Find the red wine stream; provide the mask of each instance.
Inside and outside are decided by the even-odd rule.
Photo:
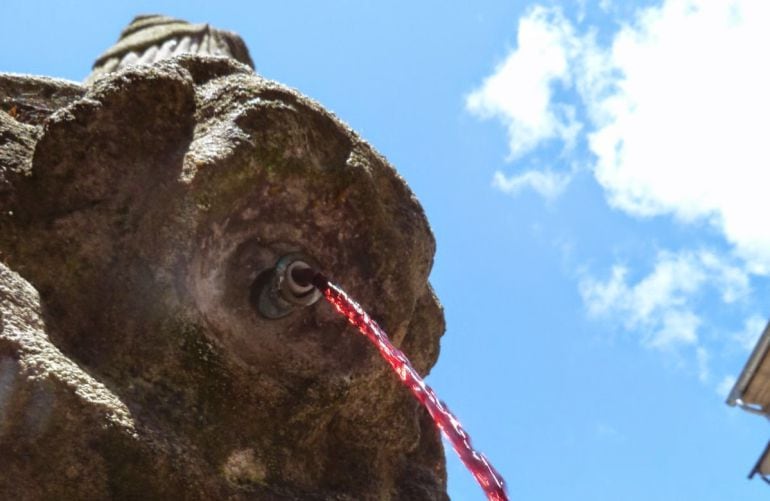
[[[411,364],[406,355],[391,343],[385,331],[353,300],[341,289],[318,272],[313,278],[312,283],[321,291],[328,302],[378,348],[380,354],[392,368],[401,381],[428,412],[437,426],[451,444],[464,464],[473,475],[490,501],[508,501],[503,478],[494,468],[484,456],[472,447],[469,436],[462,427],[458,420],[438,398],[434,391],[424,381]]]

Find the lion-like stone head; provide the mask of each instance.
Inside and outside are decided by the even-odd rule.
[[[369,345],[322,301],[279,319],[267,319],[256,310],[249,294],[254,281],[287,253],[302,252],[362,302],[424,375],[435,362],[444,318],[427,280],[435,244],[423,212],[407,185],[383,157],[320,105],[228,58],[185,53],[167,59],[106,72],[86,88],[50,80],[0,75],[0,93],[22,109],[35,96],[50,103],[50,113],[0,113],[0,258],[3,264],[0,300],[0,444],[24,443],[27,456],[0,454],[0,466],[17,473],[16,485],[0,479],[0,495],[24,483],[32,495],[182,497],[193,499],[444,499],[445,483],[443,456],[437,431]],[[45,416],[32,430],[24,423],[33,400]],[[30,338],[51,352],[30,363]],[[102,396],[89,399],[78,394],[80,382]],[[29,320],[29,333],[23,336],[9,327]],[[56,480],[44,487],[37,481],[47,475]],[[31,306],[20,313],[18,296]]]

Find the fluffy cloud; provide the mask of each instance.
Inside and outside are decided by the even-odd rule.
[[[588,86],[598,99],[586,99],[595,130],[588,135],[590,148],[596,157],[595,176],[606,191],[611,204],[634,215],[672,214],[683,221],[705,220],[719,228],[730,243],[761,272],[770,271],[770,228],[762,219],[770,207],[770,198],[765,195],[765,187],[770,184],[770,150],[764,146],[765,124],[770,113],[770,73],[760,64],[770,40],[766,24],[770,10],[770,4],[759,1],[716,2],[704,0],[667,0],[661,7],[642,10],[634,24],[621,28],[608,52],[613,72],[602,71]]]
[[[614,266],[609,277],[603,280],[588,275],[584,276],[579,285],[581,295],[590,315],[597,318],[619,319],[627,330],[640,333],[642,344],[651,348],[666,350],[688,345],[695,346],[700,379],[708,379],[708,354],[703,347],[698,346],[699,339],[698,330],[703,322],[697,312],[698,301],[702,295],[710,289],[718,291],[723,302],[730,303],[749,294],[749,280],[747,274],[738,267],[728,264],[711,252],[705,251],[693,252],[685,251],[676,254],[665,252],[659,253],[652,272],[634,282],[628,279],[629,270],[622,266]]]
[[[570,84],[572,80],[570,62],[579,50],[572,25],[557,11],[537,7],[520,21],[518,29],[518,49],[512,52],[483,83],[480,88],[471,93],[466,100],[467,109],[481,118],[497,117],[508,129],[510,158],[515,159],[530,151],[543,141],[557,137],[570,143],[578,131],[573,117],[574,111],[571,106],[553,102],[553,88],[557,83]]]
[[[743,329],[732,336],[732,339],[747,352],[752,350],[763,331],[767,323],[766,319],[758,315],[753,315],[745,320]]]
[[[715,389],[718,395],[723,398],[727,398],[727,397],[734,386],[736,382],[736,378],[733,376],[725,376],[717,385]]]
[[[563,193],[571,180],[572,175],[548,171],[543,172],[532,170],[518,175],[508,176],[498,170],[494,175],[493,180],[493,186],[508,194],[515,195],[521,191],[528,188],[533,190],[548,200],[553,200]]]
[[[770,38],[765,22],[770,16],[770,3],[759,0],[712,1],[708,0],[665,0],[661,5],[640,10],[632,22],[623,24],[606,48],[596,44],[593,29],[579,30],[556,9],[534,8],[520,20],[516,48],[467,99],[467,109],[481,117],[497,117],[507,126],[511,159],[517,159],[549,140],[559,139],[568,146],[575,140],[583,140],[593,155],[593,172],[611,205],[635,216],[671,215],[684,222],[705,222],[716,227],[756,273],[770,273],[770,227],[762,219],[770,210],[770,198],[764,193],[770,184],[770,150],[764,146],[767,119],[770,115],[770,74],[762,63]],[[535,186],[533,174],[528,172],[508,183],[496,182],[498,188]],[[557,85],[574,90],[580,98],[569,100],[553,91]],[[582,124],[574,116],[587,117]],[[559,190],[543,190],[551,195]]]
[[[588,151],[589,159],[569,159],[590,165],[587,169],[603,190],[609,205],[635,218],[670,216],[679,222],[714,228],[723,238],[731,252],[719,254],[695,249],[660,253],[650,273],[641,276],[628,265],[614,265],[603,278],[583,274],[578,287],[589,315],[619,323],[639,336],[643,346],[663,351],[686,351],[692,354],[692,366],[702,382],[711,380],[709,365],[718,361],[714,343],[730,343],[750,350],[766,324],[764,316],[750,315],[741,331],[717,338],[703,336],[704,326],[713,323],[712,312],[704,307],[703,294],[718,295],[725,306],[750,296],[752,282],[770,274],[770,226],[763,219],[770,210],[770,148],[765,147],[766,123],[770,114],[770,73],[763,63],[770,40],[770,3],[760,0],[663,0],[654,6],[642,8],[626,20],[610,19],[616,32],[599,44],[599,26],[586,26],[580,13],[573,23],[557,8],[534,7],[520,21],[516,48],[466,100],[467,109],[479,117],[499,119],[507,128],[511,161],[519,161],[545,145],[562,144],[564,153]],[[493,186],[512,195],[530,188],[550,200],[565,192],[575,172],[561,173],[549,166],[512,175],[495,172]],[[608,17],[621,15],[612,3],[601,1],[598,9]],[[725,393],[735,380],[727,377],[717,385]]]

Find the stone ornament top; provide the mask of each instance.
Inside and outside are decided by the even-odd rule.
[[[213,28],[208,24],[192,24],[182,20],[160,15],[139,15],[123,30],[117,43],[98,57],[93,66],[92,72],[86,80],[87,84],[105,73],[116,71],[135,64],[148,64],[182,54],[193,54],[229,57],[254,68],[247,46],[238,34]]]

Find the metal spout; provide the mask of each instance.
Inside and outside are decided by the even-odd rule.
[[[297,310],[315,303],[321,296],[321,292],[311,283],[318,267],[313,259],[301,253],[292,253],[281,257],[273,268],[259,275],[252,285],[251,292],[252,303],[263,317],[270,319],[276,319],[284,317]]]

